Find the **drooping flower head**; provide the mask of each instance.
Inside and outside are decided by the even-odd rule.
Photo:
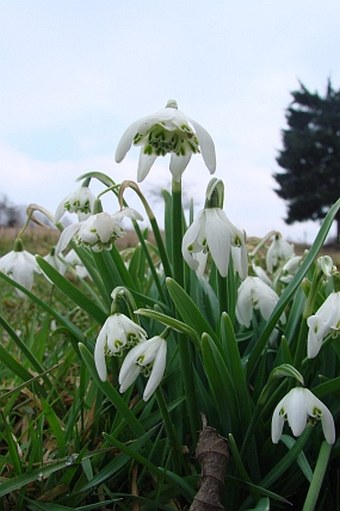
[[[158,335],[146,341],[139,343],[128,352],[122,364],[118,379],[121,393],[125,392],[134,382],[140,373],[144,374],[149,379],[144,390],[143,396],[144,402],[149,399],[160,383],[163,377],[166,365],[167,341]]]
[[[273,443],[277,443],[281,437],[283,429],[284,423],[286,419],[295,437],[300,436],[304,430],[308,421],[312,421],[321,420],[323,432],[327,442],[332,445],[335,441],[335,430],[334,421],[332,415],[326,406],[308,389],[301,387],[295,387],[279,402],[275,409],[272,417],[271,434]]]
[[[269,273],[273,273],[277,268],[281,262],[284,262],[291,258],[294,254],[294,247],[284,239],[280,233],[275,233],[273,240],[267,252],[266,257],[266,265]]]
[[[102,327],[97,338],[94,351],[94,358],[97,371],[101,380],[104,381],[107,379],[107,373],[105,360],[105,356],[121,356],[125,349],[130,348],[138,343],[146,341],[147,335],[144,329],[125,315],[120,313],[116,313],[109,316]]]
[[[268,320],[274,309],[277,303],[279,298],[275,291],[261,279],[256,276],[248,276],[241,284],[238,289],[236,308],[236,317],[239,323],[240,324],[249,327],[253,316],[253,310],[259,310],[263,319]],[[282,313],[281,322],[285,322],[285,315]]]
[[[67,269],[67,265],[65,261],[61,256],[56,253],[56,250],[54,246],[50,251],[44,258],[48,263],[62,275],[64,275]],[[43,270],[43,273],[47,279],[47,280],[51,282],[51,280],[47,276]]]
[[[207,208],[200,211],[191,225],[183,236],[182,245],[182,253],[185,260],[190,267],[202,275],[206,265],[208,253],[210,254],[221,276],[226,277],[228,270],[230,255],[232,255],[235,267],[239,270],[241,278],[245,278],[247,271],[247,254],[244,234],[231,223],[222,209],[218,208]],[[232,252],[232,247],[236,248],[238,252]]]
[[[71,249],[63,258],[67,266],[71,267],[75,272],[80,279],[90,277],[90,275],[87,269],[74,249]]]
[[[228,272],[230,256],[232,257],[235,269],[243,280],[246,276],[248,263],[246,246],[245,241],[245,234],[230,222],[222,208],[224,189],[223,184],[220,180],[212,179],[207,188],[205,208],[200,211],[184,235],[182,241],[182,253],[185,260],[189,266],[203,276],[209,252],[222,278],[226,277]]]
[[[62,233],[57,244],[56,250],[57,254],[66,248],[72,238],[80,245],[90,248],[93,252],[99,252],[103,250],[110,250],[115,241],[124,234],[124,230],[121,224],[125,216],[137,220],[143,220],[140,214],[131,208],[124,208],[112,215],[106,212],[102,212],[92,215],[85,220],[67,227]]]
[[[324,339],[330,333],[338,334],[340,330],[340,291],[330,293],[328,297],[314,315],[309,316],[307,320],[307,324],[309,328],[307,343],[307,354],[308,358],[314,358],[319,353]]]
[[[0,258],[0,270],[22,286],[29,290],[32,289],[34,277],[34,273],[38,274],[40,273],[40,269],[34,256],[23,248],[23,245],[20,239],[17,239],[14,245],[14,249]],[[17,289],[16,288],[16,293],[23,298],[26,296],[24,293]]]
[[[92,214],[95,202],[95,197],[91,191],[88,186],[81,186],[76,190],[61,201],[56,210],[55,217],[55,222],[57,224],[67,210],[70,213],[77,213],[79,221],[81,221],[85,219]]]
[[[121,137],[116,150],[115,159],[118,164],[122,161],[133,144],[141,146],[140,154],[137,172],[137,182],[143,181],[157,157],[171,153],[170,170],[175,180],[179,181],[193,154],[201,152],[204,161],[211,174],[215,172],[216,164],[216,159],[214,143],[210,135],[202,126],[179,110],[176,101],[170,100],[165,107],[151,115],[141,118],[130,125]]]
[[[296,274],[302,263],[303,257],[301,256],[294,255],[286,261],[282,268],[280,275],[280,281],[286,284],[290,284],[289,283],[293,278],[295,274]]]

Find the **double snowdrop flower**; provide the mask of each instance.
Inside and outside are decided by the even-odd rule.
[[[62,257],[56,253],[56,250],[54,246],[49,253],[43,258],[45,260],[56,270],[62,275],[64,275],[67,269],[67,265]],[[43,273],[49,282],[51,282],[51,281],[44,272]]]
[[[259,310],[263,319],[268,320],[277,303],[279,298],[275,291],[260,278],[256,276],[248,276],[241,284],[238,290],[237,302],[236,305],[236,317],[239,323],[240,324],[249,327],[253,316],[253,310]],[[285,315],[281,314],[281,322],[285,322]]]
[[[118,379],[121,393],[125,392],[134,382],[139,375],[141,373],[148,377],[148,381],[145,387],[142,400],[146,401],[150,398],[162,380],[165,371],[167,348],[167,341],[163,338],[159,336],[155,336],[134,346],[127,354],[121,367]]]
[[[101,380],[106,382],[107,376],[107,372],[105,360],[105,356],[121,356],[124,350],[139,343],[146,341],[147,335],[143,328],[138,325],[125,315],[120,313],[116,313],[109,316],[102,327],[97,338],[94,351],[94,358],[97,371]]]
[[[83,278],[90,277],[90,276],[87,269],[74,249],[72,249],[64,256],[63,257],[64,262],[65,260],[66,265],[68,265],[74,270],[78,277],[82,279]]]
[[[121,224],[125,216],[137,220],[142,220],[141,214],[131,208],[124,208],[112,215],[106,212],[102,212],[92,215],[86,219],[75,224],[72,224],[64,229],[60,237],[55,251],[59,253],[64,250],[73,237],[79,246],[80,245],[90,248],[94,252],[99,252],[103,250],[110,250],[115,241],[124,234],[124,230]]]
[[[273,443],[277,443],[281,437],[285,420],[287,420],[294,436],[297,437],[301,435],[305,428],[308,420],[313,422],[317,420],[321,421],[323,431],[326,441],[330,444],[334,444],[335,440],[335,430],[334,421],[332,415],[326,406],[308,389],[301,387],[296,387],[291,390],[278,404],[274,411],[272,418],[271,433]]]
[[[147,340],[147,334],[142,327],[123,314],[119,313],[115,313],[108,317],[101,329],[97,338],[94,351],[94,359],[96,368],[99,376],[102,381],[106,381],[107,377],[107,371],[105,359],[106,356],[121,356],[123,352],[129,349],[124,359],[120,370],[118,379],[121,393],[125,392],[135,381],[140,373],[149,378],[143,394],[143,398],[146,402],[155,391],[162,379],[165,371],[167,348],[167,342],[162,336],[156,336]]]
[[[32,289],[34,278],[34,274],[40,273],[40,269],[34,256],[30,253],[22,248],[22,244],[18,243],[20,250],[15,249],[0,258],[0,270],[22,286],[29,290]],[[16,290],[18,295],[23,298],[27,295],[17,289]]]
[[[76,190],[61,201],[56,210],[55,217],[55,223],[58,223],[66,211],[70,213],[77,213],[79,221],[86,219],[93,211],[94,206],[96,198],[91,191],[87,186],[81,186]]]
[[[286,284],[290,284],[289,283],[293,278],[297,272],[301,265],[302,261],[302,256],[297,256],[295,255],[288,259],[282,268],[280,277],[280,281]]]
[[[308,358],[314,358],[319,353],[323,341],[327,335],[331,333],[338,334],[340,330],[340,291],[331,293],[314,315],[308,317],[307,322],[309,329],[307,343],[307,354]]]
[[[280,263],[284,262],[291,258],[294,254],[294,247],[285,240],[280,233],[276,233],[266,255],[266,265],[269,273],[273,273]]]
[[[215,172],[216,164],[216,159],[214,143],[208,132],[198,123],[181,112],[178,108],[176,101],[170,100],[165,107],[155,113],[137,120],[128,127],[121,138],[116,149],[115,159],[118,164],[124,159],[132,144],[141,146],[140,154],[137,172],[137,181],[141,182],[145,179],[157,157],[171,153],[170,168],[174,180],[179,181],[193,154],[201,152],[204,161],[211,174]]]
[[[235,268],[239,273],[242,280],[247,276],[247,268],[248,262],[245,241],[245,235],[231,223],[222,209],[217,207],[209,207],[200,211],[191,225],[187,230],[183,237],[182,244],[182,253],[185,260],[190,267],[201,275],[204,274],[208,254],[209,252],[218,270],[222,277],[227,277],[229,262],[231,254]]]

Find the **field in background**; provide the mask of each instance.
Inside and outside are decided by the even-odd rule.
[[[23,239],[25,249],[34,254],[45,255],[49,252],[50,248],[56,244],[59,236],[59,231],[42,227],[34,226],[25,232]],[[19,228],[8,228],[0,227],[0,256],[4,255],[13,248],[13,243],[19,231]],[[332,257],[335,264],[340,268],[340,244],[333,243],[324,246],[321,253]],[[134,231],[128,231],[123,238],[117,241],[117,246],[121,249],[132,247],[137,243],[137,237]],[[310,246],[300,243],[294,244],[296,255],[302,254]],[[249,240],[249,246],[253,248],[258,243],[259,239],[252,236]]]

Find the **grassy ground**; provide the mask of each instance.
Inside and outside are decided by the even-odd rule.
[[[92,346],[100,328],[95,307],[86,311],[51,285],[40,275],[35,280],[33,292],[51,309],[47,311],[31,300],[19,300],[13,288],[1,280],[0,291],[1,314],[5,322],[1,325],[0,368],[0,488],[0,511],[18,510],[45,511],[56,509],[86,509],[108,510],[114,508],[105,506],[98,507],[97,502],[113,502],[117,495],[138,495],[139,488],[153,499],[160,491],[157,486],[154,494],[154,480],[149,478],[148,472],[136,463],[131,463],[131,483],[123,469],[124,455],[120,451],[126,441],[127,449],[136,444],[137,451],[140,437],[150,451],[150,463],[166,462],[164,437],[157,444],[157,449],[147,444],[149,432],[153,432],[159,422],[158,412],[149,414],[147,406],[137,423],[131,409],[141,412],[141,402],[124,408],[124,422],[116,411],[116,404],[125,405],[125,401],[117,395],[117,382],[99,384],[90,372],[91,364],[85,364],[78,351],[78,339],[84,345]],[[58,239],[58,232],[42,228],[32,228],[23,238],[25,248],[31,252],[45,256]],[[11,250],[17,233],[16,229],[1,229],[0,234],[0,256]],[[96,303],[96,289],[80,280],[77,284],[85,299],[88,295]],[[135,247],[136,239],[133,233],[128,233],[119,243],[120,248]],[[331,255],[339,266],[340,260],[340,249],[334,246],[325,248],[323,252]],[[53,312],[61,315],[74,329],[71,336],[64,323],[55,319]],[[137,504],[133,508],[122,503],[113,509],[141,509]],[[116,359],[111,358],[111,375],[116,374]],[[260,241],[253,238],[249,240],[250,249]],[[51,507],[51,502],[58,502],[66,507]],[[298,245],[295,252],[302,253],[306,247]],[[142,509],[156,509],[152,504]],[[115,443],[117,434],[122,444]],[[174,509],[185,509],[178,504]],[[159,488],[163,488],[162,477]]]
[[[56,244],[59,236],[59,231],[35,226],[27,231],[26,232],[24,238],[24,245],[26,250],[41,255],[46,255],[51,247]],[[0,227],[0,257],[12,249],[14,240],[18,233],[19,229],[15,228],[8,228]],[[321,254],[326,254],[331,256],[335,264],[339,267],[340,265],[340,244],[331,243],[324,246]],[[117,244],[120,249],[131,247],[135,245],[137,241],[137,237],[134,231],[130,231],[120,240],[118,240]],[[300,255],[306,250],[308,250],[309,246],[298,243],[294,245],[296,254]],[[254,237],[249,237],[249,245],[253,248],[258,242],[260,238]]]

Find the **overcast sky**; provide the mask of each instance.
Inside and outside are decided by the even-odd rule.
[[[329,76],[335,89],[340,87],[339,51],[340,47],[340,0],[206,0],[143,0],[0,0],[0,133],[1,193],[17,204],[38,203],[53,211],[62,198],[73,190],[77,176],[91,170],[99,170],[108,174],[116,181],[135,178],[139,150],[134,148],[120,165],[114,163],[114,152],[121,134],[131,122],[164,106],[169,98],[176,98],[180,109],[205,127],[214,138],[217,154],[216,176],[224,180],[226,187],[225,210],[231,221],[250,235],[262,235],[274,228],[295,241],[313,240],[319,226],[310,222],[288,226],[284,223],[285,203],[275,195],[272,174],[279,170],[275,158],[281,146],[281,129],[285,127],[285,111],[291,99],[290,91],[299,88],[299,79],[312,91],[324,93]],[[183,189],[201,205],[210,176],[198,155],[193,157],[183,176]],[[159,159],[142,186],[146,194],[156,188],[169,186],[170,176],[167,159]],[[118,206],[112,202],[112,213]]]

